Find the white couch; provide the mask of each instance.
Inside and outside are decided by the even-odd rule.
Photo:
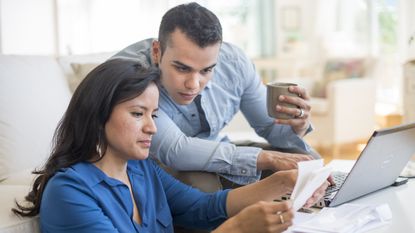
[[[15,200],[22,201],[29,190],[34,177],[31,173],[35,168],[40,168],[50,153],[50,147],[54,131],[68,104],[71,96],[71,91],[85,74],[96,65],[109,57],[114,53],[105,53],[101,54],[72,56],[57,58],[50,56],[24,56],[0,55],[0,233],[39,233],[38,217],[32,218],[19,218],[11,212]]]

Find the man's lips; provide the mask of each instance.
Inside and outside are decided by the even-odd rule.
[[[182,98],[186,100],[190,100],[196,97],[197,93],[179,93]]]

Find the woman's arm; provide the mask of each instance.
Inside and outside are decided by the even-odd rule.
[[[229,217],[232,217],[246,207],[259,201],[272,201],[279,198],[287,193],[291,192],[295,184],[297,176],[297,170],[286,170],[277,172],[270,176],[255,183],[231,190],[228,194],[227,201],[227,212]]]
[[[232,217],[246,207],[255,203],[259,201],[272,201],[292,191],[294,187],[297,177],[298,170],[295,169],[282,171],[277,172],[270,176],[255,183],[238,188],[230,191],[227,198],[227,203],[226,205],[228,216]],[[327,181],[321,185],[307,201],[305,205],[307,207],[312,205],[322,198],[329,184]]]

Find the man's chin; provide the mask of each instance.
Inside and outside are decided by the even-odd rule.
[[[181,105],[187,105],[192,103],[193,102],[193,98],[192,100],[186,100],[174,101],[178,104]]]
[[[194,98],[190,99],[185,99],[178,97],[180,98],[174,98],[174,100],[177,104],[182,105],[187,105],[193,102]]]

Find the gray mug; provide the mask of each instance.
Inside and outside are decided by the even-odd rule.
[[[297,86],[297,84],[291,83],[275,82],[271,82],[266,85],[267,87],[267,107],[268,115],[271,117],[281,119],[290,119],[295,117],[289,114],[278,112],[276,110],[276,105],[284,106],[286,107],[297,108],[297,106],[295,105],[282,102],[279,101],[279,96],[281,95],[298,97],[297,93],[293,93],[288,90],[289,86]]]

